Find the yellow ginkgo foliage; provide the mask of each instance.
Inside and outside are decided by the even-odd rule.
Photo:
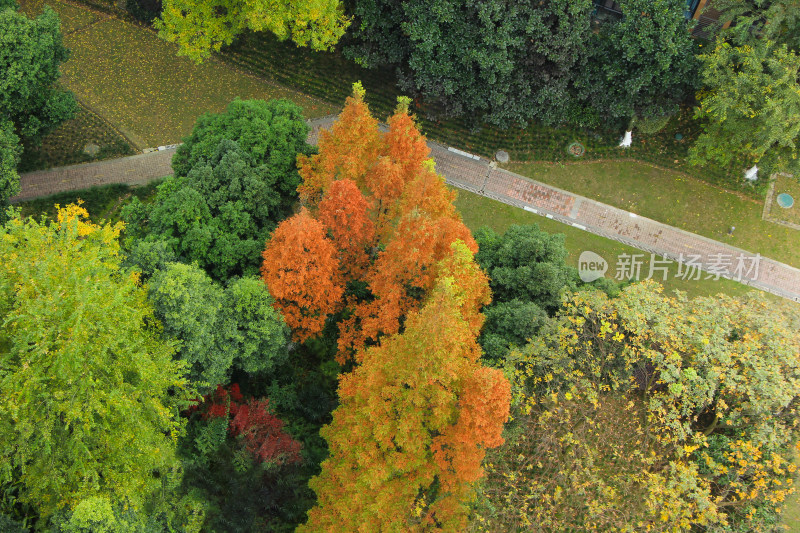
[[[154,23],[161,37],[180,46],[178,53],[199,62],[232,42],[236,36],[246,30],[271,32],[281,40],[290,39],[299,46],[307,46],[314,50],[329,50],[339,41],[349,23],[338,0],[302,0],[289,2],[272,0],[164,0],[161,18]]]

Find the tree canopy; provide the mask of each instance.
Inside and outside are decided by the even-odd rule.
[[[5,221],[5,209],[8,204],[8,199],[19,192],[19,177],[16,169],[21,153],[20,138],[36,142],[65,120],[71,118],[77,109],[77,104],[72,94],[61,89],[57,82],[60,75],[59,65],[69,57],[69,51],[63,46],[58,15],[48,7],[34,20],[17,11],[18,5],[12,0],[0,2],[0,104],[0,212],[0,222]]]
[[[481,463],[485,450],[502,444],[501,432],[508,410],[509,385],[500,371],[479,366],[480,350],[475,340],[478,330],[463,313],[477,314],[479,305],[465,303],[471,298],[452,277],[442,276],[426,304],[419,311],[410,313],[404,332],[384,339],[379,346],[370,348],[357,358],[363,363],[340,380],[340,406],[334,411],[333,422],[321,432],[330,445],[331,457],[322,464],[322,473],[310,482],[318,497],[317,505],[309,514],[309,522],[298,531],[373,531],[384,530],[427,531],[433,529],[461,532],[466,525],[467,504],[473,492],[473,484],[482,474]],[[470,252],[462,244],[461,258],[471,262]]]
[[[589,56],[577,84],[580,101],[591,107],[591,112],[579,120],[587,124],[599,125],[601,119],[629,120],[634,117],[657,117],[676,113],[678,104],[692,94],[696,86],[697,62],[694,54],[696,45],[692,39],[683,13],[686,3],[682,0],[621,0],[619,4],[622,14],[620,20],[601,22],[598,32],[592,35],[588,45]]]
[[[154,21],[160,36],[168,41],[177,43],[179,47],[178,54],[187,56],[198,62],[218,51],[224,46],[230,45],[237,36],[246,30],[271,32],[280,40],[290,39],[299,46],[307,46],[314,50],[329,50],[339,41],[349,23],[338,0],[303,0],[288,2],[278,2],[267,0],[248,2],[240,0],[164,0],[161,18]]]
[[[354,84],[354,92],[331,130],[321,135],[318,154],[298,158],[303,182],[299,190],[305,206],[298,215],[281,223],[264,252],[263,277],[299,340],[306,342],[338,326],[338,362],[353,360],[356,369],[339,379],[340,406],[334,411],[333,422],[320,432],[330,446],[330,456],[311,485],[319,499],[302,531],[379,530],[424,530],[436,524],[453,531],[466,526],[467,508],[476,481],[482,476],[481,463],[485,449],[502,443],[500,435],[507,412],[509,384],[500,371],[482,367],[476,338],[485,319],[479,310],[491,300],[487,277],[474,260],[477,245],[452,204],[454,196],[434,170],[427,145],[408,112],[409,99],[400,99],[385,134],[380,132],[365,103],[361,84]]]
[[[744,36],[752,31],[753,35],[781,44],[785,44],[796,53],[800,51],[800,1],[796,0],[716,0],[713,4],[713,8],[719,12],[718,19],[721,26],[726,24],[735,23],[726,33],[737,33]]]
[[[59,67],[69,56],[69,51],[63,46],[58,15],[47,6],[37,18],[31,19],[11,6],[0,8],[0,79],[4,80],[0,93],[0,121],[10,120],[14,125],[16,134],[24,138],[38,140],[65,120],[71,118],[77,109],[77,104],[72,94],[61,89],[57,82],[60,76]]]
[[[465,3],[448,0],[428,0],[417,2],[397,2],[390,0],[356,0],[353,10],[357,21],[353,30],[354,42],[346,48],[346,53],[364,66],[390,65],[397,68],[400,89],[423,98],[423,108],[431,115],[466,116],[474,122],[484,121],[506,127],[535,120],[554,125],[566,123],[597,126],[605,119],[629,120],[634,116],[658,117],[676,112],[677,104],[693,91],[696,68],[693,45],[683,12],[684,0],[620,0],[621,19],[592,23],[593,3],[589,0],[573,1],[561,0],[509,2],[478,0]]]
[[[800,175],[800,82],[800,56],[785,46],[764,38],[741,37],[734,34],[731,38],[719,37],[714,48],[701,56],[703,88],[697,95],[699,103],[694,116],[702,122],[703,132],[692,148],[691,159],[696,165],[711,162],[724,166],[737,163],[742,167],[758,164],[768,173],[784,171]]]
[[[423,95],[428,109],[452,116],[473,115],[503,127],[536,119],[551,123],[563,123],[572,112],[575,104],[571,85],[584,63],[590,28],[591,1],[552,0],[547,2],[529,1],[511,3],[482,0],[467,3],[442,0],[415,2],[380,1],[355,1],[354,13],[359,23],[354,28],[355,44],[348,46],[347,53],[361,64],[371,67],[387,64],[398,67],[400,88],[408,93]]]
[[[676,531],[700,527],[730,531],[768,531],[791,488],[792,460],[798,436],[797,413],[800,397],[800,342],[797,311],[777,306],[753,295],[741,300],[720,295],[689,300],[685,296],[665,297],[656,283],[646,282],[627,287],[615,300],[598,291],[577,294],[567,301],[559,315],[528,346],[510,357],[508,371],[514,373],[514,418],[507,447],[492,453],[490,472],[477,529],[492,531],[525,528],[533,524],[542,531],[562,531],[571,529]]]
[[[170,263],[155,274],[149,283],[149,297],[153,304],[156,316],[163,323],[165,335],[182,341],[177,354],[190,368],[190,376],[200,390],[204,392],[220,384],[227,384],[234,369],[239,369],[249,374],[266,374],[285,359],[288,330],[281,316],[273,307],[273,300],[262,282],[256,278],[240,278],[231,280],[225,288],[211,279],[204,271],[193,265]]]
[[[71,509],[87,498],[100,497],[135,508],[142,508],[179,465],[175,456],[175,438],[182,432],[177,410],[185,405],[191,392],[184,377],[184,364],[173,360],[174,346],[160,339],[153,313],[136,274],[120,270],[118,237],[121,226],[98,226],[86,221],[87,211],[73,205],[58,211],[57,219],[49,223],[14,217],[0,231],[0,334],[0,482],[18,482],[21,498],[46,519],[62,508]]]
[[[298,153],[307,154],[311,148],[305,142],[308,129],[299,107],[285,100],[261,101],[236,99],[223,114],[206,114],[199,119],[191,135],[177,151],[173,160],[174,176],[166,179],[151,205],[135,201],[125,208],[124,215],[129,225],[127,234],[142,242],[132,242],[133,257],[151,263],[153,252],[167,260],[173,258],[186,263],[196,262],[217,280],[223,281],[235,275],[257,274],[260,253],[267,238],[277,223],[290,213],[299,181],[295,160]],[[154,242],[165,242],[158,250],[153,250]]]

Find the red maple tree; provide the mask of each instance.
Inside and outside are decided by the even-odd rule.
[[[229,434],[234,437],[241,436],[246,450],[253,454],[255,460],[276,464],[296,463],[301,461],[301,444],[283,431],[284,422],[274,415],[269,408],[269,400],[251,398],[244,402],[238,384],[232,384],[228,389],[219,385],[215,391],[203,397],[202,401],[191,408],[190,412],[199,411],[202,419],[229,418]]]

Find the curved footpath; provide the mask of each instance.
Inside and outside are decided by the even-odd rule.
[[[486,159],[433,142],[428,142],[437,171],[445,177],[448,184],[501,201],[636,248],[681,263],[690,280],[704,271],[703,276],[722,276],[800,302],[800,269],[670,226],[562,190],[498,168]],[[176,148],[167,148],[153,152],[117,159],[21,174],[21,193],[11,200],[16,202],[66,191],[113,183],[140,184],[172,174],[170,162]],[[310,121],[309,143],[316,144],[320,130],[329,128],[335,120],[335,115]],[[629,269],[635,266],[636,258],[628,258],[633,264],[627,264]]]

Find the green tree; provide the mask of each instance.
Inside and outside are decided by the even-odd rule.
[[[518,300],[535,303],[551,315],[560,308],[562,294],[565,289],[574,290],[578,283],[577,270],[566,265],[567,251],[564,245],[564,236],[560,234],[550,234],[539,229],[535,223],[530,225],[514,225],[508,228],[503,235],[498,235],[490,228],[481,228],[475,235],[479,248],[476,260],[489,276],[494,302],[507,302]]]
[[[232,102],[225,113],[200,117],[191,135],[173,157],[174,176],[166,179],[151,205],[134,201],[122,211],[128,226],[127,234],[148,244],[131,243],[132,260],[139,260],[144,270],[151,271],[160,263],[173,257],[185,263],[196,262],[218,280],[226,280],[232,276],[255,274],[258,270],[260,253],[267,238],[278,222],[290,213],[299,181],[295,160],[298,153],[308,153],[310,148],[305,141],[308,129],[297,106],[287,101],[236,100]],[[149,244],[162,241],[167,245]]]
[[[282,40],[289,38],[299,46],[307,46],[314,50],[329,50],[339,41],[349,23],[338,0],[300,0],[289,2],[278,2],[267,0],[248,2],[240,0],[164,0],[161,18],[154,21],[160,36],[168,41],[177,43],[179,47],[178,54],[187,56],[198,62],[232,42],[238,35],[247,30],[256,31],[269,31]]]
[[[59,65],[69,57],[68,50],[63,46],[58,15],[48,7],[38,18],[30,19],[17,11],[18,5],[12,0],[3,0],[0,4],[0,105],[0,222],[5,221],[5,211],[9,198],[19,192],[19,177],[16,169],[21,154],[20,137],[35,142],[64,121],[72,117],[77,109],[77,105],[71,93],[66,92],[58,87]]]
[[[399,67],[401,89],[412,94],[421,94],[432,111],[439,110],[450,116],[473,115],[503,126],[539,119],[549,123],[560,123],[567,119],[575,105],[571,85],[586,56],[585,46],[590,32],[589,16],[592,9],[591,0],[570,1],[566,0],[503,2],[495,0],[476,0],[465,3],[448,0],[429,0],[420,2],[370,1],[356,1],[353,11],[360,22],[353,31],[358,43],[348,48],[347,53],[365,66],[389,64]]]
[[[255,278],[236,278],[224,289],[197,266],[171,262],[154,275],[150,283],[149,294],[155,308],[156,316],[162,321],[166,335],[180,340],[179,357],[190,366],[192,378],[204,393],[219,384],[227,384],[234,369],[239,369],[249,374],[267,373],[285,358],[288,339],[288,329],[278,311],[273,308],[273,301],[263,282]]]
[[[522,347],[537,333],[548,313],[553,314],[560,308],[562,294],[567,290],[575,290],[579,283],[576,269],[566,266],[567,252],[562,234],[552,235],[539,229],[537,225],[511,225],[502,236],[487,227],[479,229],[475,236],[480,249],[475,259],[488,274],[493,295],[493,302],[485,309],[486,323],[479,340],[487,358],[500,362],[512,347]]]
[[[185,176],[202,159],[210,159],[223,139],[235,141],[252,159],[255,166],[268,164],[282,192],[293,194],[300,182],[295,170],[295,160],[298,153],[308,154],[311,150],[305,142],[308,132],[301,107],[287,100],[242,100],[236,97],[222,113],[202,115],[197,121],[190,135],[177,150],[172,163],[175,174]]]
[[[695,110],[695,117],[702,121],[703,131],[690,151],[690,161],[696,164],[714,163],[724,166],[739,162],[742,167],[758,164],[767,175],[775,171],[787,171],[800,176],[800,145],[800,84],[797,79],[800,68],[800,56],[781,45],[762,39],[747,39],[747,43],[739,45],[719,39],[714,49],[701,56],[703,88],[698,94],[699,105]]]
[[[8,200],[20,191],[19,181],[19,176],[16,170],[21,150],[18,137],[14,133],[12,122],[0,122],[0,211],[0,222],[5,222],[5,210],[8,205]]]
[[[0,78],[3,82],[0,88],[0,120],[13,122],[17,134],[24,139],[38,140],[64,121],[72,117],[77,109],[77,104],[72,94],[61,89],[57,82],[60,76],[59,67],[69,56],[69,51],[63,46],[58,15],[48,7],[35,19],[30,19],[10,6],[0,9]]]
[[[600,25],[598,33],[593,35],[588,45],[589,54],[585,68],[577,82],[579,98],[589,107],[579,121],[598,126],[603,118],[627,121],[635,116],[646,117],[657,117],[677,112],[677,105],[693,93],[696,83],[697,61],[694,55],[695,44],[691,38],[683,12],[686,4],[684,0],[621,0],[622,19],[615,21],[608,21]]]
[[[749,34],[781,44],[785,44],[796,53],[800,51],[800,1],[796,0],[716,0],[713,4],[713,8],[719,12],[718,19],[720,26],[730,22],[734,24],[726,34],[735,33],[745,35]]]
[[[87,211],[73,205],[59,211],[57,219],[49,223],[14,217],[0,231],[0,345],[0,482],[18,484],[20,500],[31,505],[44,521],[61,509],[71,509],[87,497],[103,497],[135,509],[144,509],[180,466],[175,456],[175,440],[183,429],[178,413],[194,392],[186,386],[183,364],[173,360],[174,346],[162,340],[144,289],[138,284],[138,275],[120,269],[118,237],[121,226],[97,226],[86,221]]]
[[[520,348],[524,346],[533,338],[546,321],[547,314],[540,306],[533,302],[516,299],[506,302],[499,302],[489,305],[485,310],[486,321],[479,340],[487,359],[500,363],[513,348]]]

